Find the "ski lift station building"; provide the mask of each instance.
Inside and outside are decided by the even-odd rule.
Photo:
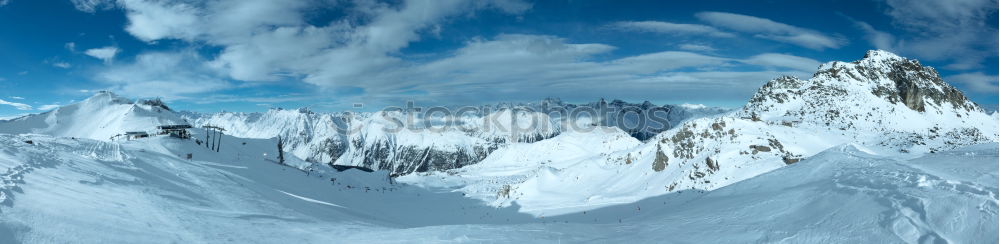
[[[132,131],[130,132],[126,132],[125,135],[128,140],[134,140],[136,139],[149,137],[149,134],[143,131]]]
[[[190,138],[190,133],[186,130],[193,127],[189,125],[161,125],[156,128],[160,130],[160,134],[164,134],[169,135],[172,137],[185,139]]]

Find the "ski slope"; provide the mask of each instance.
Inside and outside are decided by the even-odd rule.
[[[793,77],[779,77],[765,84],[744,107],[731,113],[688,120],[643,142],[628,140],[628,134],[614,128],[599,127],[588,132],[566,133],[538,142],[512,145],[494,152],[477,164],[441,172],[418,173],[400,177],[402,182],[418,185],[436,186],[467,194],[500,207],[518,205],[522,211],[537,216],[561,215],[631,202],[686,190],[710,191],[796,163],[839,145],[854,144],[873,154],[891,158],[906,159],[969,145],[998,142],[998,121],[941,79],[934,69],[885,51],[873,50],[860,60],[849,62],[831,62],[821,66],[812,79],[804,80]]]
[[[226,138],[218,154],[186,140],[161,137],[117,143],[85,139],[56,138],[42,135],[0,135],[3,146],[0,156],[3,201],[0,207],[0,243],[112,242],[117,243],[152,242],[156,243],[281,242],[292,241],[304,243],[352,242],[400,243],[405,242],[558,242],[662,242],[890,242],[913,243],[933,241],[980,243],[997,240],[997,144],[985,144],[904,160],[874,155],[850,145],[835,147],[802,162],[710,192],[692,190],[584,211],[550,216],[536,216],[521,212],[518,206],[499,208],[449,190],[388,182],[386,172],[366,173],[355,170],[337,172],[322,167],[301,169],[275,164],[271,140]],[[290,164],[308,165],[295,159]],[[191,152],[194,160],[182,159]]]

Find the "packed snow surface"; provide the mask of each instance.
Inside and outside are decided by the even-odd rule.
[[[809,159],[711,192],[691,190],[583,211],[542,217],[520,212],[518,206],[497,208],[454,192],[389,182],[384,172],[301,170],[275,163],[270,141],[232,138],[218,154],[186,140],[162,137],[121,143],[84,139],[55,138],[41,135],[2,135],[0,155],[1,178],[0,243],[47,243],[222,242],[414,242],[682,242],[714,243],[755,242],[924,243],[928,242],[989,243],[997,238],[997,143],[977,145],[905,160],[870,154],[853,145],[836,146]],[[192,161],[181,158],[192,152]]]

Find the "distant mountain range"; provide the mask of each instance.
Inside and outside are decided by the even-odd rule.
[[[569,129],[602,126],[620,127],[639,140],[645,140],[686,120],[725,113],[732,109],[673,105],[657,105],[647,102],[637,104],[616,100],[609,102],[603,100],[586,104],[569,104],[550,97],[538,103],[505,103],[493,105],[462,107],[456,106],[448,107],[449,111],[470,111],[459,116],[419,118],[427,113],[415,112],[336,113],[318,113],[305,109],[289,110],[273,109],[260,113],[236,113],[228,112],[209,114],[184,112],[180,115],[197,126],[212,125],[228,128],[226,132],[238,137],[257,138],[287,138],[289,151],[301,158],[314,162],[362,166],[391,171],[395,174],[453,169],[472,164],[482,160],[490,153],[511,143],[529,143],[553,137]],[[393,121],[406,122],[409,115],[418,118],[420,122],[406,124],[406,128],[415,128],[397,133],[383,133],[384,128],[393,126]],[[439,128],[449,121],[455,125],[441,130],[420,130],[428,125]],[[344,128],[354,128],[353,133],[344,132]],[[513,122],[521,130],[514,130]],[[583,111],[578,114],[570,114],[575,111]]]
[[[105,140],[127,131],[149,131],[158,125],[188,123],[197,127],[211,125],[225,128],[227,136],[285,140],[285,151],[316,165],[350,165],[385,170],[405,181],[419,183],[430,177],[463,186],[457,190],[503,207],[516,202],[528,211],[543,211],[547,204],[579,203],[588,206],[630,201],[687,189],[712,190],[792,164],[835,146],[849,144],[868,153],[905,158],[971,145],[998,141],[997,115],[970,101],[960,91],[946,83],[934,69],[885,51],[869,51],[861,60],[824,63],[811,78],[779,77],[768,82],[741,108],[731,109],[600,100],[589,104],[568,104],[553,98],[534,103],[447,108],[453,112],[467,108],[468,113],[436,114],[431,111],[384,111],[368,113],[316,113],[306,109],[290,110],[274,109],[259,113],[206,113],[176,112],[158,100],[132,101],[104,91],[82,102],[43,113],[0,122],[0,133],[20,134],[34,133]],[[598,111],[594,113],[560,113],[551,111]]]

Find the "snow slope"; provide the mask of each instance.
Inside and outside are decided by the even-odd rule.
[[[190,140],[160,137],[121,142],[109,142],[84,139],[56,138],[40,135],[0,135],[4,147],[0,151],[0,166],[7,169],[0,177],[3,183],[0,195],[0,242],[55,243],[78,242],[92,243],[99,242],[124,243],[145,242],[271,242],[278,241],[327,242],[347,233],[373,229],[468,223],[497,223],[506,219],[482,220],[485,214],[504,214],[511,218],[531,218],[512,209],[499,210],[453,193],[436,193],[390,182],[386,172],[367,173],[355,170],[337,172],[324,165],[314,166],[290,157],[288,163],[299,168],[276,164],[274,141],[257,139],[225,138],[219,153],[210,151]],[[460,214],[463,207],[469,211],[468,215]],[[189,152],[194,160],[184,159]]]
[[[310,161],[319,162],[330,162],[343,153],[346,140],[338,130],[349,128],[351,116],[344,114],[328,114],[316,113],[306,109],[291,110],[271,109],[262,113],[241,113],[225,112],[208,115],[189,112],[180,112],[181,116],[192,122],[192,124],[200,126],[212,125],[227,129],[224,133],[244,138],[270,139],[280,137],[286,140],[287,150],[296,157]]]
[[[558,132],[558,126],[544,114],[501,110],[484,116],[456,117],[433,117],[425,119],[406,113],[392,112],[327,114],[315,113],[304,109],[294,110],[272,109],[264,113],[220,113],[209,116],[186,113],[198,125],[213,125],[225,128],[229,134],[249,138],[270,138],[281,137],[287,140],[289,151],[300,158],[314,162],[361,166],[388,170],[396,174],[403,174],[412,172],[455,168],[478,162],[490,152],[510,142],[535,141],[553,136]],[[525,130],[510,133],[509,122],[520,124],[537,120],[537,126],[521,125]],[[503,125],[482,123],[486,120],[495,121]],[[446,123],[454,123],[459,125],[451,127],[441,126]]]
[[[122,143],[31,135],[1,135],[0,166],[7,169],[0,174],[3,201],[0,207],[0,243],[65,243],[69,242],[154,243],[286,242],[313,243],[346,242],[387,243],[414,242],[766,242],[790,243],[821,242],[904,243],[942,242],[975,243],[993,242],[997,236],[997,143],[941,152],[907,161],[870,154],[851,146],[839,146],[796,164],[710,192],[688,191],[563,215],[536,216],[520,213],[518,207],[495,208],[456,193],[387,182],[385,172],[370,174],[354,170],[335,172],[317,168],[309,173],[277,164],[258,152],[269,150],[274,141],[230,138],[219,153],[210,152],[190,141],[159,137]],[[178,157],[193,152],[194,161]]]
[[[484,128],[385,132],[401,114],[353,117],[342,122],[357,133],[317,140],[288,133],[321,131],[313,121],[324,120],[305,111],[276,111],[255,120],[272,127],[240,126],[242,115],[229,118],[233,129],[223,138],[220,152],[212,152],[192,141],[159,136],[131,141],[108,141],[109,136],[129,130],[148,130],[160,124],[185,122],[156,100],[135,102],[108,93],[47,113],[0,123],[0,243],[133,242],[416,242],[759,242],[966,243],[993,242],[997,236],[997,116],[988,114],[938,77],[933,69],[883,51],[871,51],[861,61],[827,63],[809,81],[786,76],[768,82],[745,107],[733,113],[690,119],[643,142],[633,132],[591,121],[589,130],[561,130],[567,126],[547,117],[549,130],[528,131],[525,137],[485,132]],[[336,157],[344,163],[388,170],[366,173],[356,170],[337,172],[325,164],[287,157],[286,165],[277,164],[274,133],[302,146],[324,141],[344,143]],[[535,114],[499,110],[483,118],[540,118]],[[481,119],[475,116],[464,118],[432,118],[427,122],[434,126],[452,119]],[[391,173],[429,171],[406,175],[391,180]],[[193,129],[194,139],[204,136],[202,129]],[[233,137],[255,133],[259,138]]]
[[[765,84],[742,109],[731,114],[689,120],[642,143],[619,140],[623,133],[592,134],[599,137],[586,151],[571,151],[555,149],[550,145],[571,144],[580,139],[572,137],[558,137],[522,146],[515,150],[502,150],[495,152],[474,167],[451,170],[441,173],[418,174],[400,179],[413,184],[448,186],[499,206],[520,205],[523,211],[538,216],[569,213],[629,202],[689,189],[712,190],[792,164],[832,147],[844,144],[857,144],[878,155],[901,158],[909,158],[968,145],[998,142],[997,117],[989,115],[940,78],[933,69],[884,51],[870,51],[863,59],[853,62],[833,62],[826,64],[809,80],[783,76]],[[524,154],[533,151],[546,152],[538,154]]]
[[[274,138],[279,136],[286,139],[289,151],[294,155],[307,161],[351,165],[390,170],[395,174],[447,170],[477,163],[493,151],[513,143],[528,143],[552,137],[570,128],[571,124],[585,129],[595,125],[631,128],[628,132],[631,136],[645,140],[685,120],[726,113],[731,110],[721,108],[676,106],[672,105],[656,106],[649,102],[634,105],[617,99],[609,103],[603,100],[587,104],[569,104],[550,98],[539,103],[513,104],[504,103],[477,107],[449,107],[453,113],[468,112],[449,116],[430,116],[426,119],[419,113],[386,111],[371,113],[318,113],[305,109],[292,110],[272,109],[262,113],[234,113],[226,112],[211,114],[181,112],[182,116],[197,126],[212,125],[226,128],[228,134],[248,138]],[[646,114],[657,113],[667,125],[639,116],[636,112]],[[571,120],[568,114],[574,109],[591,111]],[[403,125],[408,129],[395,133],[386,133],[385,129],[395,130]],[[614,114],[631,110],[619,119]],[[603,110],[606,116],[595,116]]]
[[[176,115],[167,107],[157,100],[147,100],[135,102],[129,99],[118,96],[110,92],[102,91],[81,102],[61,107],[45,113],[29,115],[14,119],[0,122],[0,133],[16,134],[33,133],[65,137],[77,137],[108,141],[113,136],[131,131],[144,131],[152,134],[158,125],[187,124],[185,120]]]

